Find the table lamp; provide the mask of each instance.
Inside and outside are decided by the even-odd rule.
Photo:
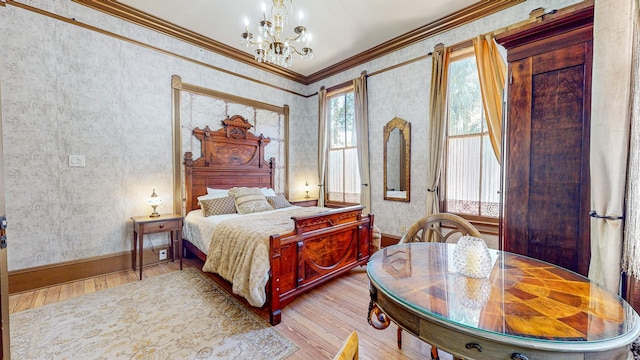
[[[147,203],[153,208],[153,212],[150,215],[150,217],[159,217],[160,215],[156,210],[157,206],[161,204],[163,200],[162,199],[162,198],[157,195],[154,188],[151,196],[147,201]]]
[[[307,181],[305,181],[305,185],[304,188],[306,195],[305,194],[305,199],[309,199],[310,197],[309,195],[310,187]]]

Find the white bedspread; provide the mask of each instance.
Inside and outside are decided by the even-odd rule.
[[[265,304],[266,298],[265,288],[268,278],[270,264],[269,259],[269,236],[275,234],[284,234],[293,230],[293,223],[292,216],[303,216],[327,211],[330,209],[313,207],[290,207],[267,212],[242,215],[233,214],[203,217],[201,210],[196,210],[189,213],[185,220],[184,237],[208,255],[203,271],[215,272],[232,283],[232,291],[236,294],[242,296],[253,306],[259,307]]]

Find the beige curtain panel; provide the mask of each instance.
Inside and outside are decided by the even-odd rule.
[[[357,136],[357,151],[360,179],[361,179],[360,200],[360,204],[364,206],[363,214],[369,214],[371,205],[369,154],[369,132],[368,109],[367,80],[366,70],[359,75],[361,76],[353,80],[354,90],[355,120],[355,124]]]
[[[325,173],[327,150],[328,146],[327,143],[327,130],[326,107],[326,90],[323,85],[318,93],[318,149],[317,153],[318,157],[318,184],[319,188],[318,197],[318,206],[322,207],[324,206],[325,192],[324,182],[325,178]]]
[[[622,266],[623,271],[628,275],[638,279],[640,278],[640,0],[635,1],[633,40],[632,56],[633,54],[631,81],[632,85],[631,94],[631,120],[629,162],[627,174],[627,189],[626,212]]]
[[[449,57],[450,53],[449,48],[441,44],[437,44],[434,49],[432,57],[432,73],[430,93],[429,128],[428,132],[429,144],[429,151],[428,156],[429,160],[427,178],[427,192],[426,215],[428,215],[439,212],[439,205],[438,186],[442,170],[446,131],[445,133],[447,104],[446,100],[447,96],[447,86]]]
[[[591,259],[589,267],[589,278],[603,285],[612,291],[618,293],[620,288],[622,249],[624,223],[622,219],[624,212],[630,121],[630,100],[632,56],[631,51],[633,39],[632,33],[633,13],[635,0],[612,0],[608,6],[595,6],[594,25],[592,92],[590,156],[591,208],[594,214],[591,218]]]
[[[484,111],[488,127],[488,132],[494,153],[499,163],[501,162],[501,142],[503,111],[503,95],[507,70],[505,62],[499,53],[492,34],[487,35],[480,35],[473,39],[474,50],[475,54]]]

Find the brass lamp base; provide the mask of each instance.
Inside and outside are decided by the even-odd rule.
[[[157,204],[156,206],[152,206],[153,210],[152,214],[150,214],[150,217],[159,217],[160,215],[156,210]]]

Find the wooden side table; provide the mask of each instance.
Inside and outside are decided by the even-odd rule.
[[[310,199],[301,198],[303,199],[290,200],[289,203],[296,206],[308,207],[313,206],[317,206],[318,200],[313,198],[308,198]]]
[[[164,214],[157,217],[143,216],[131,217],[133,224],[133,239],[132,262],[132,267],[134,271],[137,269],[137,260],[139,252],[139,262],[140,280],[142,280],[143,256],[143,238],[144,234],[149,234],[165,232],[170,232],[170,247],[169,249],[171,260],[175,261],[174,250],[174,239],[181,243],[181,232],[183,224],[183,216],[176,214]],[[178,254],[181,261],[181,252],[179,249]]]

